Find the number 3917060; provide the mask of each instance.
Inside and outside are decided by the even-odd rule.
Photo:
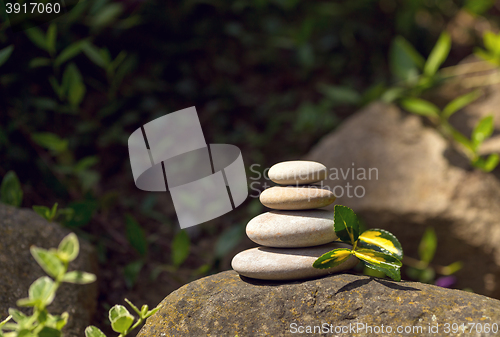
[[[6,14],[16,13],[14,14],[21,13],[30,13],[34,14],[36,13],[40,14],[47,13],[47,14],[54,13],[59,13],[61,10],[61,5],[58,3],[33,3],[27,3],[21,4],[17,3],[11,4],[13,3],[6,3]]]

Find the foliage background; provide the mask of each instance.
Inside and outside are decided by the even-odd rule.
[[[383,89],[394,82],[388,55],[392,41],[399,35],[411,42],[422,55],[428,55],[441,32],[446,29],[452,36],[453,46],[445,65],[453,65],[472,52],[474,46],[481,46],[483,31],[496,29],[500,4],[489,0],[352,0],[301,2],[297,0],[178,1],[142,0],[88,0],[79,2],[71,12],[49,23],[21,32],[12,32],[1,9],[0,49],[13,46],[12,54],[0,68],[0,176],[11,170],[16,171],[24,191],[23,208],[38,205],[72,208],[75,215],[72,220],[58,219],[79,235],[88,239],[97,247],[102,272],[99,278],[101,312],[128,296],[133,302],[155,305],[167,294],[190,280],[228,268],[233,253],[253,245],[244,235],[244,227],[249,219],[263,211],[256,199],[249,198],[237,211],[192,229],[187,233],[179,232],[174,210],[169,195],[142,192],[135,188],[128,159],[127,140],[130,133],[143,124],[165,114],[196,105],[207,142],[233,144],[241,148],[246,164],[258,163],[262,169],[282,160],[299,158],[326,133],[330,132],[359,107],[378,97]],[[105,327],[104,316],[96,318],[96,326]]]

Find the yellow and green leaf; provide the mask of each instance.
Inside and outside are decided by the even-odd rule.
[[[347,248],[338,248],[324,254],[317,259],[313,264],[313,268],[324,269],[331,268],[339,265],[346,261],[352,254],[352,250]]]
[[[334,230],[338,238],[342,241],[348,243],[352,245],[356,242],[359,236],[359,224],[358,219],[355,213],[349,208],[345,206],[340,205],[336,205],[334,209]]]
[[[385,254],[369,249],[362,249],[364,248],[354,251],[354,255],[364,262],[367,267],[384,272],[387,275],[396,281],[401,281],[399,269],[402,265],[401,261],[391,255]]]
[[[359,236],[358,247],[367,249],[371,249],[385,254],[391,255],[398,259],[398,260],[402,260],[403,256],[403,251],[402,247],[400,243],[394,235],[387,231],[380,229],[371,229],[364,232]]]

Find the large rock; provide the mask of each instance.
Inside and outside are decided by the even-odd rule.
[[[33,281],[42,276],[46,275],[30,254],[29,248],[33,245],[43,248],[57,247],[63,237],[69,234],[68,230],[55,223],[50,223],[31,210],[19,209],[9,206],[0,203],[0,264],[1,268],[0,279],[0,320],[6,318],[10,307],[16,308],[16,300],[27,297],[29,287]],[[63,331],[67,337],[81,337],[86,326],[88,326],[96,308],[97,300],[97,284],[79,285],[65,283],[59,288],[54,302],[48,308],[49,312],[57,314],[67,311],[70,316],[68,324]],[[70,264],[69,270],[81,270],[96,273],[97,269],[97,260],[93,249],[89,243],[80,239],[80,253],[77,259]]]
[[[329,169],[329,179],[326,183],[338,197],[337,203],[349,206],[365,220],[367,226],[387,229],[395,234],[401,241],[406,255],[417,257],[417,247],[426,226],[434,226],[438,235],[438,248],[435,260],[437,264],[446,265],[458,260],[463,262],[464,268],[458,273],[459,287],[470,287],[476,292],[500,299],[500,288],[497,284],[500,279],[500,198],[500,183],[494,175],[472,170],[465,159],[451,148],[446,140],[432,127],[425,125],[420,117],[405,113],[395,106],[381,103],[374,103],[349,118],[334,132],[326,136],[305,158],[321,162]]]
[[[162,309],[148,320],[137,337],[196,336],[289,336],[306,331],[307,327],[321,326],[327,328],[330,335],[343,336],[386,336],[390,326],[393,335],[444,336],[453,323],[481,323],[483,328],[487,323],[490,328],[500,320],[500,301],[464,291],[452,290],[415,282],[396,282],[349,274],[339,274],[309,281],[289,283],[265,282],[241,278],[233,271],[227,271],[192,282],[173,292],[161,302]],[[409,333],[398,333],[398,327],[414,330]],[[474,331],[471,336],[477,335]]]

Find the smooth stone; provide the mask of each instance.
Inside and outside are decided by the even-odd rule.
[[[315,210],[293,211],[273,211],[262,214],[250,220],[246,227],[246,235],[254,242],[261,245],[271,247],[307,247],[321,245],[337,240],[333,227],[334,221],[334,212],[320,209]]]
[[[300,248],[282,248],[260,247],[249,249],[239,253],[233,259],[231,264],[233,269],[241,275],[252,278],[266,280],[297,280],[318,277],[353,268],[358,263],[358,259],[353,256],[343,263],[335,267],[326,269],[317,269],[312,266],[315,260],[325,253],[337,248],[352,248],[348,244],[337,242],[314,247]]]
[[[327,175],[327,168],[322,164],[312,161],[288,161],[284,162],[281,162],[274,165],[268,170],[268,177],[275,183],[283,185],[291,185],[298,184],[298,185],[314,183],[326,179]]]
[[[330,190],[317,187],[308,186],[300,187],[293,187],[289,186],[285,187],[279,187],[275,186],[267,189],[261,192],[260,197],[260,201],[263,205],[272,209],[281,210],[302,210],[319,208],[327,206],[333,203],[336,198]]]

